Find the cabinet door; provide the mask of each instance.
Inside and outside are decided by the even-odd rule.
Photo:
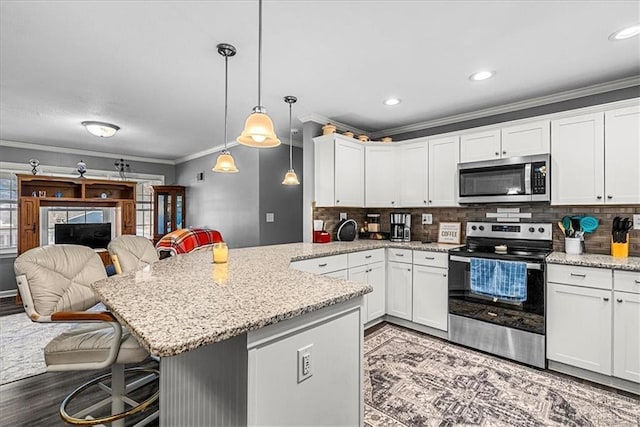
[[[348,278],[348,272],[345,268],[345,270],[340,270],[328,273],[322,274],[325,276],[329,277],[342,279],[347,280]]]
[[[365,149],[365,207],[394,207],[398,205],[398,190],[396,169],[398,164],[395,159],[396,147],[390,146],[367,146]]]
[[[460,139],[460,163],[495,159],[499,159],[501,155],[501,139],[500,129],[493,129],[491,130],[462,135]]]
[[[37,199],[31,198],[21,197],[19,204],[18,253],[21,254],[32,248],[39,246],[39,203]]]
[[[605,166],[606,204],[633,204],[640,203],[640,152],[640,105],[611,111],[605,113]]]
[[[622,292],[615,292],[614,315],[613,360],[613,376],[640,383],[640,294],[634,294]]]
[[[429,151],[428,156],[429,165],[428,169],[429,207],[436,207],[457,206],[458,181],[457,174],[457,165],[459,161],[459,136],[428,140]]]
[[[136,235],[136,207],[134,201],[122,201],[122,209],[121,213],[122,217],[122,234],[129,234]]]
[[[358,143],[338,140],[335,143],[335,206],[364,207],[364,146]]]
[[[335,194],[334,190],[335,180],[335,147],[333,138],[326,136],[314,138],[314,197],[317,207],[335,206]]]
[[[551,121],[552,203],[558,205],[603,203],[604,191],[604,113],[598,113]]]
[[[413,265],[413,322],[445,331],[447,331],[448,307],[448,294],[447,271],[446,269]]]
[[[367,272],[370,266],[366,265],[350,268],[348,270],[348,279],[354,282],[361,283],[367,283]],[[369,294],[365,294],[363,300],[361,310],[361,314],[362,324],[366,323],[370,320],[368,317],[368,304]]]
[[[399,205],[403,207],[426,207],[428,203],[428,146],[426,141],[418,143],[399,146],[399,159],[398,164],[400,167],[399,173],[400,181],[399,185],[400,189]]]
[[[408,320],[412,320],[412,265],[403,263],[389,262],[388,267],[387,296],[387,314],[400,318]]]
[[[379,262],[368,265],[367,278],[367,283],[373,286],[373,292],[366,295],[367,303],[367,322],[376,319],[385,315],[386,309],[386,285],[385,262]]]
[[[559,362],[607,375],[611,375],[612,321],[612,292],[603,290],[564,285],[555,283],[548,283],[547,326],[547,358]]]
[[[541,154],[545,154],[550,152],[550,120],[545,120],[536,122],[502,128],[501,133],[502,137],[501,152],[501,157],[514,157]]]

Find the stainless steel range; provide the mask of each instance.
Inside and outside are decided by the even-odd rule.
[[[545,258],[552,250],[552,226],[548,223],[512,223],[468,222],[466,228],[467,246],[449,250],[449,339],[454,342],[542,368],[546,367],[545,346]]]

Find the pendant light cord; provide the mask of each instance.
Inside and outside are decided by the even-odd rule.
[[[258,107],[262,108],[261,95],[261,67],[262,45],[262,0],[259,0],[259,23],[258,46]]]
[[[293,135],[292,126],[292,103],[289,103],[289,121],[290,149],[289,157],[290,159],[290,170],[293,169],[292,166],[292,133]]]
[[[227,133],[228,111],[228,57],[229,56],[225,55],[225,112],[224,135],[224,143],[225,151],[227,151]]]

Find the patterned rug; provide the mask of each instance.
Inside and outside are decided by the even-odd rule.
[[[387,324],[366,337],[364,346],[365,352],[364,368],[365,426],[444,426],[463,425],[486,426],[640,426],[640,400],[635,400],[552,374],[453,345],[429,336]]]

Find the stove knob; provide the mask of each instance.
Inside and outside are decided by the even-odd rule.
[[[529,227],[528,231],[532,233],[536,230],[535,229],[534,227]]]
[[[476,230],[477,228],[474,224],[471,228],[472,230]]]
[[[544,233],[545,231],[546,230],[542,227],[538,228],[538,230],[540,233]]]
[[[479,230],[483,231],[485,229],[484,226],[480,225],[482,226],[479,226]]]

